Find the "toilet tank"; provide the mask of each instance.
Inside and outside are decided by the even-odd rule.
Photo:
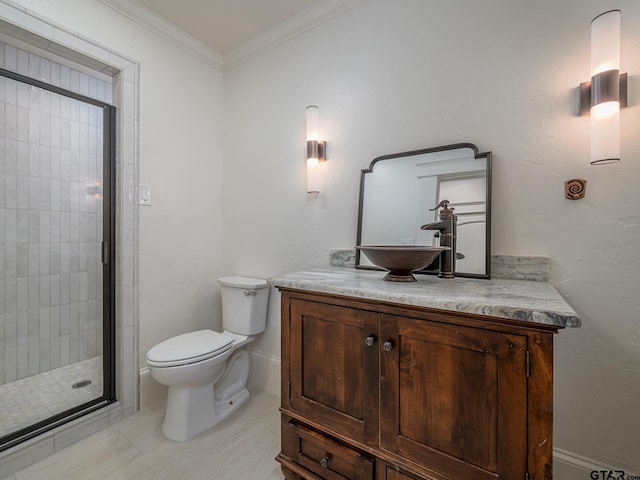
[[[224,330],[243,335],[253,335],[263,332],[266,326],[267,308],[269,292],[269,285],[266,280],[247,277],[232,276],[218,278],[221,288],[223,314],[222,321]]]

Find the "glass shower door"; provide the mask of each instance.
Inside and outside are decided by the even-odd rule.
[[[114,108],[102,102],[4,70],[0,70],[0,450],[4,449],[114,400],[113,278],[114,210],[111,205],[113,189],[113,136]]]

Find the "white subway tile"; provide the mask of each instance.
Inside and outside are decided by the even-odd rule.
[[[62,335],[60,338],[60,366],[69,365],[70,361],[70,335]]]
[[[40,140],[40,115],[41,115],[39,111],[29,110],[29,132],[28,141],[32,144],[38,145]]]
[[[28,274],[29,252],[29,248],[27,243],[18,243],[17,246],[17,277],[26,277]],[[26,278],[21,278],[21,280],[26,280]]]
[[[22,310],[17,312],[17,345],[21,345],[28,344],[29,336],[29,320],[28,311]]]
[[[71,89],[71,79],[70,81],[71,72],[70,68],[66,66],[61,66],[61,73],[60,86],[63,88],[67,89]]]
[[[40,275],[48,275],[50,272],[50,245],[47,241],[47,243],[40,243]],[[46,304],[49,305],[48,293],[47,291]],[[43,297],[41,292],[41,303]]]
[[[17,278],[13,277],[9,277],[1,280],[3,287],[5,297],[4,308],[0,313],[13,313],[17,312],[18,307],[17,302]]]
[[[5,52],[5,56],[4,61],[6,69],[12,71],[17,71],[17,48],[7,44],[4,44]]]
[[[70,331],[69,305],[67,303],[60,305],[60,335],[62,336],[69,335]],[[63,281],[62,276],[61,277],[61,286]],[[68,284],[68,275],[66,280]]]
[[[29,353],[28,344],[17,345],[17,378],[21,379],[27,377],[29,374]]]
[[[50,317],[50,310],[48,306],[40,309],[39,326],[40,327],[39,338],[40,340],[49,339],[50,337],[50,330],[51,326]]]
[[[17,139],[18,115],[18,109],[17,105],[7,102],[5,105],[5,132],[6,138],[13,139]]]
[[[46,372],[51,369],[50,360],[50,341],[48,338],[39,342],[39,372]]]
[[[44,146],[51,146],[51,115],[48,113],[42,112],[40,113],[39,138],[39,143]],[[50,175],[43,173],[40,174],[44,177]]]
[[[29,53],[21,49],[18,49],[17,56],[18,56],[17,61],[17,72],[23,75],[29,75]]]
[[[39,275],[39,307],[48,307],[50,302],[50,281],[48,275]],[[48,325],[47,328],[48,331]]]
[[[59,336],[53,336],[50,340],[50,366],[52,369],[60,367],[60,344],[61,340]]]
[[[25,142],[21,141],[17,141],[17,164],[16,173],[20,175],[28,175],[29,171],[29,145]]]
[[[40,79],[40,57],[33,53],[28,53],[28,76],[35,79]]]
[[[17,380],[17,345],[12,347],[6,347],[4,354],[4,378],[6,383],[8,383]]]
[[[17,116],[16,139],[25,142],[29,141],[30,129],[30,117],[28,108],[22,107],[17,107]]]
[[[32,246],[40,242],[40,212],[37,210],[32,210],[20,213],[28,213],[28,240]]]
[[[38,276],[40,273],[39,269],[40,267],[40,251],[39,244],[30,243],[29,246],[29,269],[30,281],[38,281]],[[32,286],[30,282],[30,306],[32,307],[36,305],[31,300],[31,288]]]
[[[17,175],[17,208],[25,210],[29,208],[29,180],[28,176],[24,175]]]
[[[5,211],[5,223],[4,221],[5,229],[5,243],[16,243],[17,231],[17,211],[9,209]]]
[[[39,79],[45,82],[51,83],[51,74],[52,62],[49,60],[44,58],[40,58],[40,74]]]
[[[50,304],[52,308],[60,304],[60,274],[52,274],[50,277]],[[56,308],[57,314],[57,330],[59,330],[59,308]],[[51,336],[56,336],[59,332],[54,334],[53,331]],[[54,246],[52,244],[52,251]]]
[[[17,347],[17,316],[16,312],[4,313],[5,339],[5,349],[11,347]]]
[[[60,243],[51,243],[50,247],[51,251],[50,264],[50,271],[52,275],[58,275],[60,272]],[[58,287],[58,294],[56,303],[53,303],[53,296],[52,299],[52,305],[56,305],[59,304],[59,285]],[[52,234],[52,242],[54,242]]]
[[[51,84],[56,86],[60,86],[61,78],[61,65],[57,63],[53,62],[51,64],[51,77],[50,82]]]
[[[0,244],[0,250],[2,258],[2,272],[0,273],[0,277],[6,278],[10,278],[17,277],[17,265],[18,261],[17,244],[6,244],[3,250]],[[8,296],[6,300],[10,300]],[[15,293],[17,294],[17,290]]]
[[[18,318],[22,314],[24,314],[28,308],[29,292],[29,279],[26,277],[21,277],[17,279],[17,304]]]
[[[16,175],[12,174],[0,174],[0,181],[4,180],[3,185],[4,202],[4,206],[7,208],[13,209],[17,208],[17,179]]]
[[[31,103],[31,90],[29,85],[18,81],[17,88],[17,106],[22,107],[29,109],[30,107],[37,111],[39,108],[39,104],[37,103],[33,105]],[[36,100],[40,99],[36,95]]]
[[[29,376],[34,375],[40,372],[40,362],[39,360],[40,344],[39,340],[34,342],[30,342],[28,346],[29,366],[28,372]]]

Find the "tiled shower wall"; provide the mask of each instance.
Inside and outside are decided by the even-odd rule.
[[[0,384],[76,362],[102,353],[102,282],[100,256],[100,245],[102,234],[102,203],[100,187],[102,183],[102,109],[0,76]],[[0,41],[0,67],[91,97],[110,103],[112,87],[109,79],[59,63]]]

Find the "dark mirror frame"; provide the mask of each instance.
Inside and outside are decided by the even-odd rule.
[[[475,159],[484,159],[486,167],[486,247],[485,274],[460,272],[456,271],[455,276],[459,277],[489,279],[491,272],[491,190],[492,168],[492,151],[481,153],[476,145],[471,143],[458,143],[384,155],[376,158],[370,163],[369,168],[361,170],[358,210],[357,235],[356,245],[360,246],[362,239],[362,228],[364,204],[364,192],[366,175],[373,172],[375,166],[378,162],[425,154],[466,148],[472,150]],[[382,270],[376,266],[361,265],[361,251],[356,248],[355,267],[359,269],[376,270]],[[437,274],[439,267],[436,262],[425,269],[413,272],[423,274]]]

